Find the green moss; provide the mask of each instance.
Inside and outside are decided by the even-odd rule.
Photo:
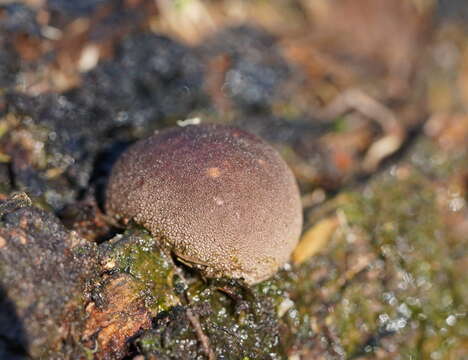
[[[236,359],[281,359],[285,358],[280,338],[279,324],[276,309],[268,294],[260,292],[258,288],[249,288],[237,281],[226,279],[218,279],[205,282],[192,277],[186,290],[186,306],[176,306],[158,316],[157,325],[153,329],[146,332],[137,342],[138,346],[144,354],[168,359],[193,358],[204,358],[204,351],[199,345],[199,339],[190,320],[187,315],[187,307],[198,318],[203,331],[208,337],[217,358]]]
[[[204,359],[205,357],[200,345],[193,327],[187,318],[185,309],[180,306],[172,307],[168,312],[160,314],[159,319],[159,325],[143,334],[137,341],[137,345],[141,352],[150,358],[173,359]]]
[[[205,331],[216,346],[217,357],[229,359],[229,355],[235,353],[237,358],[274,359],[280,359],[282,351],[279,340],[279,325],[274,304],[269,296],[261,292],[256,288],[248,288],[241,283],[231,280],[217,280],[211,282],[210,286],[206,287],[201,284],[193,284],[188,290],[189,297],[195,306],[203,307],[209,304],[206,314],[202,314],[201,318]]]
[[[171,306],[178,304],[179,300],[173,290],[172,284],[173,266],[172,261],[162,252],[155,239],[144,230],[139,228],[133,228],[125,232],[123,236],[111,242],[107,249],[104,262],[114,262],[117,270],[131,275],[137,280],[138,288],[145,300],[146,305],[155,315],[161,311],[166,310]]]
[[[455,266],[456,257],[463,254],[453,252],[452,235],[444,223],[436,201],[434,186],[422,173],[415,169],[403,180],[388,174],[376,181],[362,194],[356,194],[353,201],[344,209],[349,225],[372,245],[377,258],[373,266],[382,266],[381,279],[374,284],[356,283],[346,289],[333,318],[347,354],[372,351],[372,343],[384,337],[393,336],[400,352],[416,358],[449,358],[451,353],[460,343],[460,339],[468,334],[468,327],[464,317],[468,304],[461,294],[466,292],[467,283],[460,280],[465,277]]]

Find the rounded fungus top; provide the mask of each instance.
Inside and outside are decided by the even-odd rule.
[[[299,193],[295,178],[276,150],[260,139],[239,129],[217,125],[192,125],[188,126],[166,129],[131,146],[118,160],[112,170],[106,193],[106,209],[109,214],[120,218],[133,219],[164,241],[175,255],[199,268],[207,277],[225,276],[244,279],[251,284],[264,280],[276,272],[279,267],[287,261],[299,238],[302,225],[302,211]]]

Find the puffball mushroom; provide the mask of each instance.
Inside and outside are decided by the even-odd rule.
[[[179,258],[197,268],[207,277],[222,277],[242,278],[249,284],[257,283],[273,275],[289,258],[298,241],[302,226],[302,210],[297,183],[292,173],[277,151],[269,145],[255,136],[236,128],[210,124],[169,128],[136,143],[123,153],[112,169],[106,192],[106,209],[109,215],[122,219],[132,219],[146,228],[157,237]]]

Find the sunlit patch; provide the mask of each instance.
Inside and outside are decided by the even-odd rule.
[[[208,176],[214,178],[218,178],[221,174],[221,170],[217,167],[210,167],[212,168],[208,168],[207,171]]]

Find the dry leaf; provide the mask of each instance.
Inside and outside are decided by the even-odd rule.
[[[338,225],[338,220],[336,216],[331,216],[333,217],[326,218],[320,221],[304,233],[298,245],[294,251],[292,257],[293,262],[296,264],[300,264],[314,255],[321,251],[331,237]]]

